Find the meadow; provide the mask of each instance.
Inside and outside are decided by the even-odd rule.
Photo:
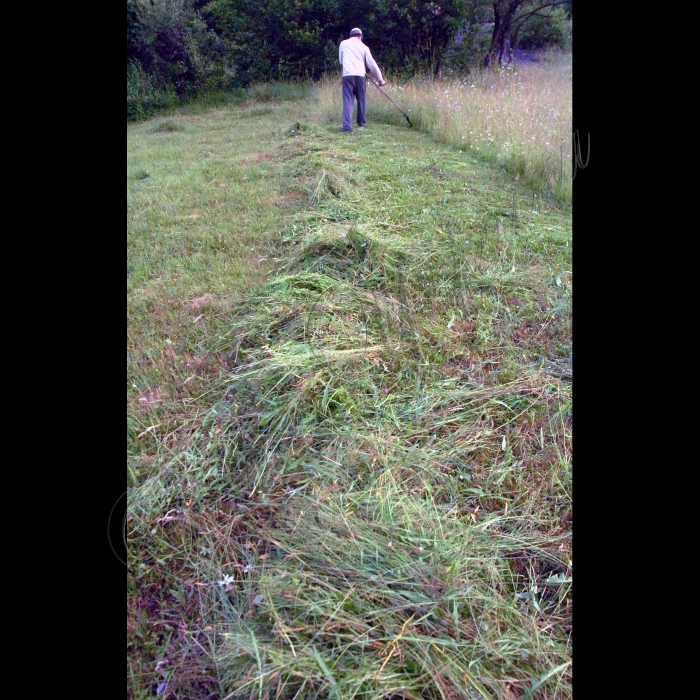
[[[464,150],[503,169],[516,180],[524,180],[534,190],[544,195],[551,194],[564,205],[571,205],[573,173],[572,112],[572,71],[571,54],[544,54],[540,60],[522,65],[511,64],[498,71],[478,71],[465,78],[433,80],[419,78],[402,85],[387,84],[383,89],[408,115],[412,123],[442,142]],[[337,111],[337,79],[322,82],[319,96],[325,116],[332,118]],[[398,126],[403,116],[392,103],[380,96],[372,102],[385,121],[390,115]],[[376,98],[378,94],[370,85],[367,91]]]
[[[246,97],[195,104],[127,127],[127,541],[127,690],[129,698],[454,698],[568,700],[572,695],[572,418],[571,55],[457,80],[419,80],[383,88],[410,116],[414,129],[378,91],[368,86],[368,128],[341,135],[339,83],[255,86]]]

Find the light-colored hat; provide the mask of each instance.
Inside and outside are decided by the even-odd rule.
[[[353,28],[350,32],[350,36],[358,36],[356,35],[362,36],[362,31],[358,28]]]

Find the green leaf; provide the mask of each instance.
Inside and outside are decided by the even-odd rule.
[[[314,647],[312,650],[315,658],[320,668],[329,681],[331,688],[331,694],[337,689],[337,682],[325,662],[316,648]]]
[[[485,492],[480,488],[470,487],[469,488],[465,488],[461,490],[467,493],[473,493],[480,496],[483,496]]]
[[[527,700],[531,700],[533,692],[536,690],[547,680],[553,675],[560,672],[570,665],[573,661],[569,661],[550,670],[542,675],[536,680],[532,679],[532,684],[530,688],[526,689],[523,698]]]

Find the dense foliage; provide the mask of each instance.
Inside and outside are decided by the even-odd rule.
[[[398,3],[388,0],[240,0],[127,0],[127,118],[139,118],[158,108],[206,92],[239,88],[270,80],[317,79],[325,74],[339,72],[338,46],[354,25],[362,28],[364,36],[382,70],[404,78],[420,73],[440,76],[444,71],[466,73],[475,65],[503,59],[505,46],[514,47],[519,34],[529,47],[561,45],[567,40],[562,18],[571,16],[571,3],[546,3],[527,0],[507,5],[518,7],[518,15],[502,21],[504,3],[485,0],[443,0],[439,3],[411,0]],[[563,5],[561,12],[552,14],[549,5]]]
[[[517,47],[521,49],[536,50],[566,45],[569,39],[570,29],[565,10],[561,8],[548,9],[545,13],[535,15],[527,22],[523,24],[517,35]]]

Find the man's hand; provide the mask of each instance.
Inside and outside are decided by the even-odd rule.
[[[379,86],[383,86],[386,85],[386,80],[383,80],[379,82]]]

